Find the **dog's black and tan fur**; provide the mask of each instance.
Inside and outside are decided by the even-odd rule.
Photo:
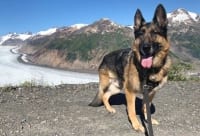
[[[116,112],[114,108],[109,104],[109,98],[113,95],[119,93],[123,89],[126,97],[127,105],[128,116],[134,129],[140,131],[144,132],[144,128],[139,122],[136,116],[135,105],[136,94],[142,92],[143,74],[144,68],[141,64],[142,58],[152,57],[152,63],[151,67],[147,69],[148,79],[147,83],[152,85],[153,87],[149,94],[150,102],[152,100],[157,90],[161,88],[165,84],[167,80],[167,74],[171,64],[168,54],[170,46],[167,36],[167,23],[168,23],[165,9],[160,3],[156,9],[152,22],[146,23],[144,19],[140,10],[138,9],[135,14],[134,21],[134,28],[135,40],[131,49],[123,49],[115,51],[110,53],[104,57],[102,62],[99,67],[99,90],[95,98],[90,104],[92,106],[98,106],[103,103],[108,111],[112,113]],[[146,109],[143,105],[143,111],[146,119]],[[159,124],[156,120],[152,119],[152,124]]]

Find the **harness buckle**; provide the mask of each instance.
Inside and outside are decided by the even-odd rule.
[[[147,91],[150,92],[153,87],[151,85],[145,84],[143,86],[143,93]]]

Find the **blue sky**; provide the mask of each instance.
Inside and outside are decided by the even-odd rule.
[[[10,32],[14,32],[21,33],[29,31],[34,33],[43,30],[53,27],[59,27],[66,26],[78,23],[84,23],[89,24],[101,18],[109,18],[115,22],[122,25],[133,25],[133,17],[137,8],[141,9],[143,15],[147,21],[151,20],[153,16],[155,8],[161,2],[169,13],[170,12],[178,8],[184,8],[190,11],[200,14],[200,1],[196,0],[1,0],[0,5],[0,35],[6,34]]]

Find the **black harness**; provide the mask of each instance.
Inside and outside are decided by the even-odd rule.
[[[144,76],[142,92],[143,94],[143,99],[145,106],[146,104],[147,118],[148,132],[146,132],[148,136],[154,136],[153,131],[152,123],[151,118],[150,102],[149,101],[149,93],[153,87],[154,86],[148,85],[147,81],[148,79],[147,73],[147,69],[144,69],[143,76]]]

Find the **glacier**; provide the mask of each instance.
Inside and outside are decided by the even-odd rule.
[[[61,70],[44,67],[37,66],[33,65],[30,65],[18,62],[17,57],[19,57],[19,54],[15,54],[18,52],[16,50],[15,53],[11,53],[11,51],[9,51],[15,47],[11,46],[0,46],[0,86],[8,86],[13,85],[11,86],[23,84],[25,82],[32,82],[38,85],[50,85],[69,84],[82,84],[92,82],[98,82],[98,76],[97,74],[83,73],[68,71]]]

